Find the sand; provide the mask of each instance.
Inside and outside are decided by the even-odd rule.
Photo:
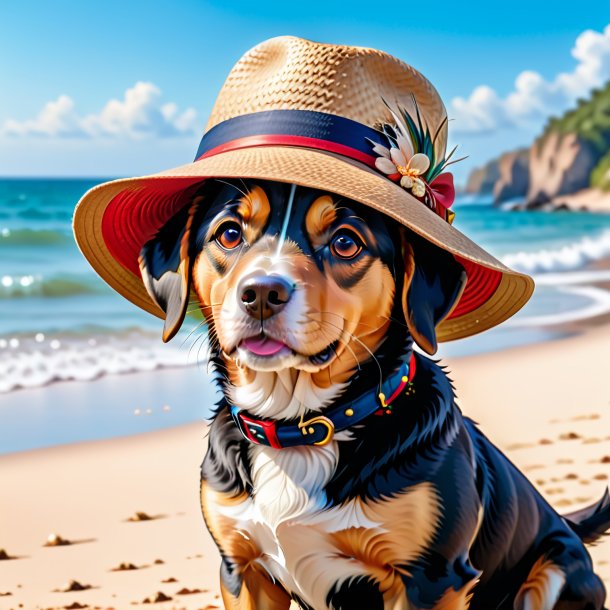
[[[610,213],[610,192],[605,192],[599,189],[593,188],[587,188],[576,192],[564,195],[559,195],[552,200],[551,204],[555,206],[565,205],[570,209],[576,211],[582,210],[587,211],[606,214]]]
[[[218,595],[218,553],[205,529],[199,512],[198,469],[205,450],[205,425],[191,424],[180,427],[134,436],[17,453],[0,457],[0,546],[17,559],[0,561],[0,595],[0,609],[70,607],[129,608],[160,592],[173,599],[143,607],[190,608],[223,607]],[[610,323],[566,339],[477,356],[444,360],[455,382],[463,411],[479,422],[484,432],[509,455],[559,511],[571,511],[600,497],[610,478]],[[598,572],[610,588],[610,541],[591,549]],[[68,546],[42,547],[52,532],[76,543]],[[60,592],[72,579],[93,588],[80,591]],[[144,521],[127,521],[139,510],[155,518]],[[138,570],[110,571],[123,562],[132,562]],[[177,594],[182,589],[200,589],[202,593]],[[129,375],[121,383],[130,384]]]

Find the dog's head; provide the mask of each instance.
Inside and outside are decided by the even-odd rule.
[[[384,344],[401,344],[402,349],[413,338],[428,354],[436,351],[436,325],[451,311],[465,283],[464,271],[454,258],[384,215],[354,201],[321,191],[275,181],[208,181],[190,208],[172,219],[142,251],[140,262],[145,284],[152,298],[166,313],[164,340],[169,340],[182,325],[192,288],[208,324],[210,335],[232,370],[261,371],[301,370],[310,373],[321,388],[331,379],[336,383],[344,382]]]

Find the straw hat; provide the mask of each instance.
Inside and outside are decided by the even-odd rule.
[[[443,102],[429,81],[409,65],[379,50],[317,43],[293,37],[279,37],[265,41],[246,53],[235,65],[222,88],[208,122],[194,162],[153,175],[113,181],[94,187],[82,197],[74,214],[74,230],[77,243],[88,261],[108,284],[138,306],[163,319],[165,313],[150,299],[140,276],[138,257],[142,248],[173,215],[190,202],[193,193],[206,178],[254,178],[286,182],[325,190],[360,202],[382,212],[452,254],[464,267],[469,279],[457,305],[436,331],[439,342],[465,337],[497,325],[518,311],[533,293],[533,280],[508,268],[452,226],[453,181],[450,173],[443,171],[446,163],[447,119]]]

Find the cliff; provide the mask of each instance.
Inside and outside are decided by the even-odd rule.
[[[494,202],[498,204],[513,199],[522,197],[526,195],[530,183],[529,178],[529,149],[521,149],[511,152],[505,153],[498,159],[499,175],[493,189]]]
[[[602,89],[593,91],[589,100],[580,100],[575,108],[567,112],[562,117],[550,119],[543,132],[529,148],[506,153],[471,173],[466,192],[478,194],[492,193],[496,204],[512,199],[522,198],[521,208],[560,207],[567,196],[592,188],[602,191],[610,191],[610,82]],[[489,182],[493,180],[493,184],[490,189]]]
[[[465,192],[469,194],[492,194],[495,185],[499,178],[499,173],[498,160],[494,159],[482,167],[474,169],[469,175],[465,189]]]
[[[554,131],[536,141],[530,151],[529,159],[530,181],[526,199],[526,204],[530,207],[536,207],[545,204],[559,196],[570,194],[588,187],[590,183],[590,176],[600,158],[600,153],[588,142],[575,133],[562,134]]]

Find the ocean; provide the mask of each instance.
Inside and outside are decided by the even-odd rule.
[[[0,430],[13,404],[28,405],[27,393],[61,382],[80,383],[127,373],[200,366],[205,367],[206,351],[200,332],[189,334],[196,324],[191,321],[169,345],[161,343],[161,321],[139,309],[115,293],[92,271],[72,238],[71,220],[75,204],[84,192],[105,179],[0,179],[0,399]],[[474,338],[443,345],[441,355],[471,354],[550,338],[557,335],[557,324],[590,317],[610,310],[610,293],[592,284],[598,280],[610,281],[610,270],[596,269],[595,262],[610,255],[610,216],[578,212],[508,212],[496,209],[484,198],[457,198],[455,226],[513,268],[535,275],[537,286],[534,297],[518,315],[500,327]],[[195,406],[177,415],[146,425],[152,429],[201,417],[202,411]],[[8,443],[5,424],[4,440],[0,431],[0,452],[22,446]],[[169,413],[168,405],[156,404],[156,411]],[[94,438],[112,435],[112,430],[105,430]],[[119,433],[132,432],[131,428],[118,427]],[[146,413],[146,405],[131,409]],[[27,446],[40,446],[41,440]]]

